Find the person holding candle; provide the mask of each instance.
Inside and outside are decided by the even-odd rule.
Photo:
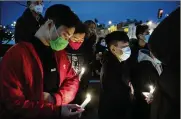
[[[131,114],[131,109],[132,101],[134,93],[134,90],[132,86],[129,74],[129,68],[127,63],[127,59],[131,56],[131,51],[129,45],[129,39],[126,33],[121,31],[116,31],[109,34],[105,37],[106,45],[107,43],[108,50],[103,57],[102,63],[101,76],[101,89],[99,107],[99,118],[102,119],[126,119],[130,118]]]
[[[149,43],[150,50],[156,58],[160,60],[164,65],[164,69],[161,75],[160,74],[160,78],[157,82],[157,86],[155,90],[154,99],[152,103],[151,104],[151,119],[180,119],[180,7],[175,10],[167,17],[161,22],[153,32],[150,38],[148,43]]]
[[[156,88],[156,83],[159,79],[160,75],[161,75],[163,70],[163,66],[161,62],[148,50],[144,49],[140,50],[139,49],[138,57],[137,61],[138,61],[134,70],[134,75],[132,75],[132,81],[135,91],[135,98],[136,98],[134,107],[133,112],[134,117],[140,119],[149,119],[150,115],[150,104],[153,99],[154,92],[153,91],[153,87]],[[150,94],[148,95],[143,95],[148,92]],[[150,91],[151,89],[151,93]]]
[[[78,17],[72,11],[68,6],[60,4],[56,4],[48,8],[45,14],[45,22],[38,30],[30,41],[31,42],[21,42],[12,47],[4,56],[1,62],[0,69],[0,118],[12,119],[16,118],[20,119],[60,119],[65,116],[66,117],[81,113],[83,110],[80,106],[76,105],[68,105],[74,98],[77,92],[79,85],[79,78],[72,67],[68,59],[65,49],[69,42],[70,37],[74,34],[75,27],[80,21]],[[76,114],[71,111],[72,109],[77,109]]]

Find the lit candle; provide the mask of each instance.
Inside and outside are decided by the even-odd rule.
[[[148,97],[150,93],[148,92],[142,92],[143,95],[147,98]]]
[[[85,70],[84,66],[83,68],[82,66],[81,72],[82,76],[84,74]]]
[[[91,100],[91,95],[89,94],[87,94],[87,97],[81,105],[81,108],[85,108],[85,107]]]
[[[155,89],[152,85],[148,86],[150,87],[150,93],[153,94],[155,90]]]
[[[82,67],[81,72],[79,74],[79,81],[81,81],[81,79],[85,71],[85,69],[86,68]]]
[[[151,86],[150,84],[149,89],[150,87],[150,92],[142,92],[142,93],[145,97],[149,97],[154,93],[155,89],[152,84]]]

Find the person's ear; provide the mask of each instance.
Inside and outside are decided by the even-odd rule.
[[[48,19],[45,23],[45,27],[50,30],[53,26],[54,25],[53,20]]]
[[[115,46],[114,45],[110,45],[110,51],[114,54],[116,50],[115,51]]]

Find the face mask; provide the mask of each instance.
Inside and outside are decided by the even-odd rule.
[[[43,10],[43,5],[36,5],[29,8],[39,14],[42,14]]]
[[[145,35],[145,42],[148,43],[150,36],[151,35]]]
[[[121,61],[124,61],[128,59],[129,58],[131,54],[131,50],[130,47],[126,47],[119,50],[122,50],[123,54],[119,56],[118,55],[118,59]]]
[[[101,42],[100,45],[104,47],[106,47],[107,46],[105,41],[103,42]]]
[[[70,40],[69,43],[69,44],[73,50],[78,50],[82,44],[82,42],[74,42]]]
[[[56,40],[51,40],[51,35],[50,38],[50,46],[53,50],[58,51],[62,50],[66,48],[69,42],[67,41],[69,40],[66,40],[60,36],[58,34],[55,26],[54,25],[56,32],[56,33],[58,37]]]

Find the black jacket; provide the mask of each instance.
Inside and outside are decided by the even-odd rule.
[[[15,28],[15,42],[18,43],[20,41],[30,41],[35,34],[36,32],[44,22],[44,20],[42,16],[40,14],[38,22],[36,19],[33,15],[29,8],[27,8],[21,17],[17,20]]]
[[[152,109],[151,114],[152,118],[150,119],[179,119],[180,117],[180,6],[179,8],[162,21],[153,32],[150,38],[149,43],[150,48],[152,53],[161,61],[165,64],[164,70],[163,71],[158,82],[159,89],[156,91],[157,93],[155,96],[154,101],[152,104]]]
[[[133,116],[135,119],[149,119],[150,117],[150,105],[145,101],[145,97],[143,96],[142,92],[148,92],[150,91],[149,86],[151,85],[155,86],[157,91],[157,86],[158,87],[156,82],[159,80],[159,75],[163,70],[163,68],[161,64],[156,64],[152,58],[151,59],[150,52],[147,50],[140,50],[138,54],[138,60],[137,58],[138,64],[137,62],[136,67],[134,71],[133,70],[131,75],[132,77],[132,81],[135,93],[135,99],[136,97],[135,104],[134,108],[133,113],[134,111]],[[157,66],[157,70],[156,68]]]
[[[144,49],[148,50],[148,45],[147,43],[144,47],[140,47],[138,43],[138,40],[136,39],[132,39],[130,42],[131,54],[130,59],[129,57],[128,61],[130,65],[130,68],[134,68],[137,63],[138,54],[139,50]]]
[[[108,52],[104,58],[103,65],[101,71],[101,90],[99,108],[99,118],[102,119],[125,119],[129,109],[130,103],[130,89],[128,85],[129,80],[129,70],[125,61],[120,63],[119,61],[112,53]]]

